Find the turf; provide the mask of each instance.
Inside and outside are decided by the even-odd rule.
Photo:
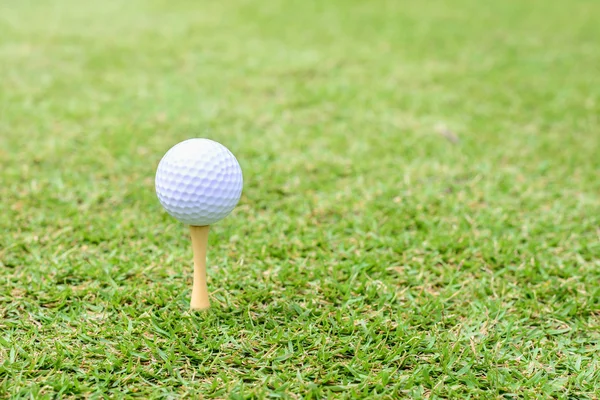
[[[289,0],[256,1],[110,0],[105,2],[6,0],[0,6],[0,398],[388,398],[597,398],[600,391],[600,51],[600,2],[590,0],[427,1]],[[209,283],[213,308],[204,314],[188,312],[191,283],[191,252],[187,229],[164,213],[155,196],[152,178],[161,155],[176,142],[196,135],[222,141],[236,154],[244,170],[245,190],[238,209],[210,230]]]

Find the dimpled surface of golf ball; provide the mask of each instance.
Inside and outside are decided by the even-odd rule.
[[[243,183],[242,171],[234,155],[224,146],[212,140],[200,138],[186,140],[177,144],[168,151],[161,160],[157,169],[155,184],[157,195],[161,204],[170,215],[187,225],[200,226],[210,225],[226,217],[234,208],[240,199]]]

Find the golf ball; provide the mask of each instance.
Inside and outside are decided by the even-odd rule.
[[[158,166],[155,181],[156,193],[161,204],[170,215],[187,225],[200,226],[210,225],[224,218],[234,209],[240,198],[243,185],[243,178],[240,166],[234,155],[224,146],[212,140],[200,138],[194,138],[179,143],[170,149],[161,160]]]

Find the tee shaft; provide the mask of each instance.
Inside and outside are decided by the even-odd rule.
[[[190,307],[193,310],[205,310],[211,307],[208,294],[206,272],[206,261],[208,238],[209,230],[209,226],[190,226],[190,231],[192,242],[194,266],[193,283],[192,293]]]

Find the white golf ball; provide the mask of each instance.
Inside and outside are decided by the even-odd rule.
[[[243,185],[243,178],[240,166],[234,155],[224,146],[212,140],[200,138],[185,140],[171,148],[164,156],[159,163],[155,180],[156,191],[160,202],[169,214],[185,224],[196,226],[210,225],[226,217],[234,209],[240,198]]]

